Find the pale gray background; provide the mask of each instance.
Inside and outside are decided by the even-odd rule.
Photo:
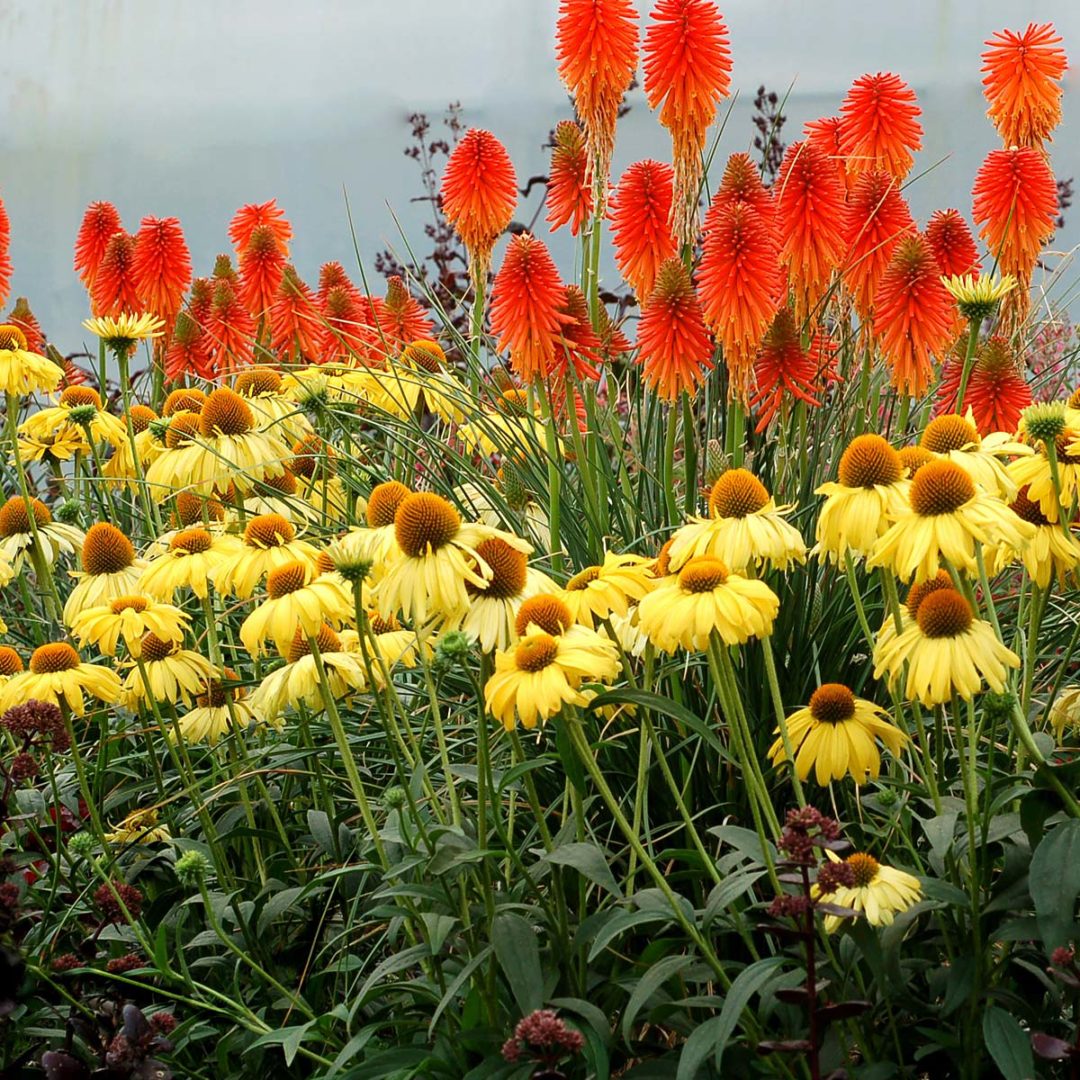
[[[62,345],[78,346],[87,298],[71,269],[72,245],[84,207],[91,199],[112,199],[132,232],[144,214],[180,216],[199,272],[209,272],[215,252],[227,250],[226,223],[240,203],[277,197],[295,228],[294,261],[309,281],[321,262],[334,258],[356,268],[342,191],[348,189],[363,258],[400,241],[388,203],[420,246],[423,211],[407,202],[416,191],[416,166],[402,155],[408,113],[418,109],[437,116],[449,100],[461,100],[468,122],[492,129],[508,145],[521,179],[547,169],[542,144],[555,121],[571,114],[555,72],[553,38],[556,0],[0,0],[0,39],[5,43],[0,93],[0,190],[12,220],[13,295],[27,295],[50,335]],[[998,144],[979,91],[979,52],[993,30],[1053,19],[1072,58],[1080,64],[1080,3],[1075,0],[909,0],[901,4],[848,0],[731,0],[720,5],[730,25],[738,95],[719,155],[749,147],[751,101],[760,82],[783,93],[794,79],[785,137],[795,139],[806,119],[835,111],[853,78],[867,71],[894,70],[915,88],[924,112],[925,142],[915,173],[946,159],[907,191],[920,222],[937,206],[957,206],[969,217],[971,180],[984,154]],[[646,108],[639,88],[633,110],[621,124],[614,171],[643,156],[668,157],[669,139]],[[1080,174],[1080,101],[1076,68],[1067,75],[1064,121],[1054,145],[1054,168],[1060,176]],[[565,230],[550,240],[557,257],[571,273],[575,247]],[[1079,205],[1054,245],[1063,251],[1080,242]],[[1056,294],[1067,300],[1077,272],[1065,272]]]

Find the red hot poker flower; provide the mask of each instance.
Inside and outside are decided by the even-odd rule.
[[[10,259],[9,249],[10,237],[10,221],[2,199],[0,199],[0,304],[5,303],[9,293],[11,276],[13,268]]]
[[[645,384],[670,403],[676,401],[683,392],[693,395],[712,366],[712,345],[691,280],[681,260],[672,256],[660,268],[654,288],[643,308],[638,327],[639,360]]]
[[[396,353],[412,341],[432,339],[434,335],[434,325],[426,309],[408,290],[402,278],[392,274],[387,280],[387,290],[385,299],[378,312],[379,324],[383,337]]]
[[[135,281],[134,265],[135,259],[135,237],[123,232],[117,232],[112,235],[107,242],[93,282],[91,297],[92,312],[96,316],[139,312],[142,306]]]
[[[642,303],[650,295],[660,266],[678,250],[670,224],[673,190],[673,172],[671,166],[649,159],[630,164],[620,180],[610,201],[609,210],[616,264],[620,272]]]
[[[273,228],[266,223],[254,227],[251,231],[246,245],[239,257],[240,284],[239,295],[252,318],[257,320],[268,312],[278,292],[286,263],[286,253]]]
[[[899,179],[906,177],[914,162],[913,153],[921,149],[922,128],[918,121],[921,112],[914,93],[902,79],[891,73],[866,74],[855,80],[842,105],[841,149],[850,176],[855,177],[868,170],[878,168]]]
[[[571,235],[577,236],[583,224],[593,214],[593,192],[589,177],[589,165],[586,144],[581,128],[573,121],[563,120],[555,128],[546,198],[547,211],[546,220],[553,231],[568,223]]]
[[[136,235],[132,271],[135,288],[141,302],[142,309],[159,315],[170,328],[183,303],[183,297],[192,280],[192,267],[190,255],[179,220],[174,217],[161,218],[144,217]]]
[[[284,210],[277,206],[276,199],[271,199],[266,202],[247,204],[239,208],[233,216],[228,232],[235,251],[239,260],[250,243],[252,232],[259,226],[269,227],[273,232],[283,255],[287,258],[289,253],[288,245],[293,235],[291,225],[285,216]]]
[[[288,363],[309,363],[317,361],[321,354],[324,332],[324,321],[314,293],[300,278],[293,266],[287,264],[284,268],[280,284],[270,309],[271,348]]]
[[[83,218],[76,240],[74,262],[74,268],[88,291],[92,290],[93,282],[96,275],[108,241],[114,234],[122,230],[121,218],[114,205],[106,201],[97,201],[89,204]]]
[[[934,210],[926,226],[926,238],[944,276],[960,276],[981,273],[981,262],[977,248],[968,226],[962,215],[955,209]]]
[[[819,365],[813,354],[803,349],[799,330],[790,308],[785,306],[778,311],[765,336],[754,364],[755,391],[749,401],[750,408],[760,414],[755,430],[760,433],[765,430],[780,410],[786,396],[802,401],[817,408],[821,403],[815,392],[819,379]]]
[[[1000,431],[1011,433],[1017,431],[1023,411],[1032,403],[1032,391],[1024,377],[1008,339],[995,335],[982,343],[976,353],[965,391],[964,406],[971,409],[976,426],[981,434]],[[964,364],[963,350],[954,350],[944,367],[934,406],[934,415],[954,413]]]
[[[1001,30],[985,42],[987,49],[982,53],[984,94],[989,104],[988,114],[1006,147],[1019,146],[1041,149],[1061,119],[1062,78],[1067,67],[1066,55],[1053,23],[1030,23],[1024,32]]]

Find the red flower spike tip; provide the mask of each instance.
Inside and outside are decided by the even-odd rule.
[[[673,171],[669,165],[648,159],[630,165],[620,180],[610,200],[609,210],[616,266],[641,302],[648,298],[654,286],[659,267],[678,251],[670,223],[673,189]]]
[[[572,236],[577,236],[583,224],[593,215],[593,193],[589,178],[589,163],[584,135],[581,128],[573,121],[563,120],[555,128],[546,198],[547,212],[546,219],[552,231],[568,224]]]
[[[248,247],[253,231],[260,226],[269,227],[273,232],[284,257],[288,258],[289,250],[288,246],[293,234],[291,225],[285,216],[284,210],[277,206],[276,199],[271,199],[266,202],[247,204],[237,210],[230,223],[228,233],[238,259]]]
[[[91,290],[108,241],[116,233],[122,231],[121,217],[114,205],[106,201],[96,201],[88,205],[76,239],[74,261],[74,268],[87,290]]]
[[[881,169],[897,179],[905,179],[914,163],[913,153],[921,149],[922,128],[917,119],[921,114],[915,94],[903,80],[891,73],[866,74],[855,80],[841,107],[842,121],[840,147],[849,175],[853,178],[871,169]]]
[[[183,304],[183,297],[192,281],[192,266],[190,254],[179,220],[174,217],[161,218],[144,217],[136,234],[132,271],[135,289],[141,302],[142,309],[159,315],[170,328]]]
[[[972,234],[963,216],[955,209],[936,210],[931,216],[927,224],[925,235],[944,276],[961,276],[981,273],[981,260]]]

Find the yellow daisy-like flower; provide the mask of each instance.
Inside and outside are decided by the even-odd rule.
[[[121,688],[118,676],[111,669],[98,665],[84,663],[76,650],[65,642],[41,645],[31,656],[28,670],[13,675],[0,689],[0,711],[34,699],[57,705],[65,704],[74,715],[82,716],[85,710],[85,695],[94,697],[107,704],[113,704],[118,700]]]
[[[942,276],[941,281],[945,288],[956,301],[961,314],[966,319],[980,322],[994,313],[1005,296],[1017,287],[1017,280],[1014,276],[1006,274],[996,279],[988,274],[969,274],[965,275]]]
[[[468,454],[490,455],[496,453],[515,458],[547,460],[548,455],[547,438],[548,426],[543,419],[519,405],[516,396],[512,407],[508,405],[498,411],[473,410],[471,419],[457,427],[457,435]],[[562,455],[561,442],[556,438],[554,451],[557,457]]]
[[[207,398],[200,414],[198,439],[192,439],[185,451],[186,489],[207,494],[216,488],[222,489],[231,483],[242,492],[250,490],[255,481],[282,474],[289,451],[282,439],[274,432],[257,430],[253,411],[242,397],[228,388],[222,387],[213,391]]]
[[[165,444],[157,436],[151,425],[160,420],[154,410],[142,404],[133,404],[129,412],[134,436],[134,453],[131,442],[126,437],[115,446],[115,450],[105,462],[102,471],[105,476],[116,481],[125,481],[132,490],[136,485],[135,455],[137,454],[144,477],[152,462],[165,451]]]
[[[815,553],[822,554],[835,563],[843,564],[848,550],[856,557],[867,557],[880,536],[887,530],[891,517],[900,513],[905,505],[908,488],[901,456],[878,434],[867,434],[856,437],[840,457],[837,483],[825,483],[816,489],[816,494],[825,496],[817,525]]]
[[[528,566],[526,553],[496,537],[479,542],[476,549],[480,558],[490,569],[491,575],[482,589],[469,582],[465,582],[470,604],[461,622],[461,629],[480,645],[484,652],[507,648],[519,636],[514,628],[517,614],[524,600],[539,593],[555,593],[559,587],[546,575]]]
[[[318,435],[312,433],[305,436],[292,446],[288,466],[297,479],[299,493],[317,515],[325,519],[339,520],[346,517],[348,509],[348,496],[341,478],[337,476],[337,455],[332,446]]]
[[[12,677],[25,670],[25,666],[19,654],[12,646],[0,646],[0,687]]]
[[[349,621],[354,615],[352,597],[332,574],[323,574],[313,579],[313,569],[307,562],[293,561],[277,568],[268,574],[266,586],[268,598],[254,609],[241,625],[240,637],[246,649],[254,656],[261,655],[266,638],[272,638],[278,651],[284,653],[290,647],[299,626],[305,636],[316,635],[324,623],[337,627]]]
[[[159,489],[155,494],[158,499],[169,498],[179,491],[186,491],[190,480],[192,452],[198,453],[197,440],[201,438],[200,413],[189,410],[180,410],[167,415],[168,424],[164,432],[164,448],[149,465],[145,474],[146,484]]]
[[[29,416],[19,427],[19,433],[30,438],[41,439],[51,435],[55,438],[72,437],[78,433],[85,448],[89,449],[84,434],[89,429],[90,439],[96,443],[104,442],[115,448],[128,440],[124,422],[104,409],[98,391],[86,386],[70,386],[62,391],[56,405],[44,408]]]
[[[105,835],[104,839],[111,844],[122,845],[161,843],[167,842],[172,839],[168,826],[159,823],[159,812],[157,808],[145,808],[132,811],[110,832]]]
[[[583,682],[611,682],[619,671],[616,647],[609,639],[584,626],[574,625],[558,636],[532,628],[512,647],[495,655],[495,670],[484,686],[485,705],[489,713],[501,722],[508,732],[515,728],[515,716],[527,730],[556,715],[567,705],[586,705],[591,697],[580,690]]]
[[[904,692],[908,700],[917,699],[927,706],[948,703],[954,694],[967,700],[982,690],[984,682],[998,694],[1006,689],[1007,669],[1020,667],[1020,659],[997,639],[991,624],[975,617],[967,600],[956,589],[942,588],[929,593],[919,601],[914,621],[904,631],[876,646],[874,654],[875,679],[887,675],[890,685],[898,686],[906,663],[908,672]]]
[[[1032,447],[1017,441],[1008,433],[994,432],[982,438],[977,429],[971,409],[965,418],[955,414],[941,414],[927,424],[920,441],[920,446],[937,457],[949,460],[963,468],[983,491],[1007,501],[1015,497],[1017,486],[1001,457],[1015,458],[1032,455]]]
[[[157,338],[163,335],[165,326],[164,321],[151,313],[122,313],[115,316],[99,316],[85,320],[82,325],[87,330],[103,340],[108,347],[117,352],[129,350],[137,341]]]
[[[691,651],[706,651],[715,632],[726,645],[742,644],[753,637],[769,636],[779,607],[778,598],[764,582],[730,572],[718,558],[706,555],[690,559],[676,575],[667,577],[638,604],[638,622],[640,629],[656,647],[667,653],[674,653],[679,647]]]
[[[116,526],[100,521],[86,532],[82,547],[82,572],[73,574],[77,579],[77,583],[65,603],[63,613],[64,623],[70,626],[77,615],[86,610],[103,606],[112,600],[137,593],[140,579],[146,564],[136,557],[131,541]]]
[[[52,392],[64,378],[62,369],[44,356],[28,351],[26,336],[19,327],[10,324],[0,324],[0,392],[20,396],[39,392]]]
[[[265,677],[252,696],[252,707],[270,720],[284,715],[287,710],[302,705],[316,713],[325,707],[322,684],[308,638],[299,630],[285,654],[286,663]],[[367,677],[363,657],[354,647],[347,649],[341,637],[330,626],[323,626],[315,639],[330,691],[336,701],[344,701],[367,687]]]
[[[1058,694],[1048,712],[1048,719],[1054,730],[1058,743],[1062,740],[1066,727],[1074,728],[1080,725],[1080,686],[1069,686],[1061,689]]]
[[[34,535],[30,522],[30,511],[32,511],[42,554],[47,565],[51,566],[61,554],[73,554],[84,542],[85,534],[77,527],[54,521],[48,508],[38,499],[31,497],[29,512],[26,503],[21,496],[12,496],[0,508],[0,557],[17,572],[21,567],[27,552],[34,542]]]
[[[1001,545],[994,551],[990,567],[991,573],[996,574],[1019,558],[1031,579],[1042,589],[1047,589],[1055,578],[1063,587],[1067,579],[1075,574],[1080,561],[1080,543],[1072,529],[1066,534],[1059,523],[1051,523],[1037,504],[1028,498],[1028,489],[1022,489],[1011,504],[1011,509],[1020,517],[1035,527],[1035,536],[1019,551],[1007,544]]]
[[[280,475],[264,477],[254,482],[251,489],[244,493],[243,509],[245,522],[248,517],[275,513],[299,525],[306,525],[319,517],[318,511],[302,496],[296,475],[286,466]],[[239,521],[239,516],[234,509],[230,515],[230,521]]]
[[[784,571],[792,562],[804,562],[808,549],[800,533],[783,518],[791,507],[778,507],[762,483],[747,470],[739,468],[726,471],[715,482],[709,496],[710,518],[693,518],[674,535],[670,555],[672,569],[680,569],[690,558],[710,554],[736,573],[743,573],[749,568],[767,564]]]
[[[51,464],[70,461],[76,453],[89,451],[89,447],[82,430],[67,424],[59,428],[41,435],[20,435],[18,442],[19,459],[25,463],[39,461]]]
[[[244,688],[228,684],[236,679],[236,673],[225,667],[222,679],[214,678],[208,679],[195,699],[195,706],[179,718],[176,727],[183,742],[192,744],[205,743],[213,746],[226,734],[232,730],[242,730],[264,721],[262,715],[251,705]],[[171,739],[176,739],[177,731],[171,726],[166,729]]]
[[[590,628],[613,614],[623,616],[627,614],[631,603],[639,601],[651,590],[656,583],[651,571],[653,560],[637,555],[606,552],[602,564],[587,567],[573,576],[558,594],[569,609],[574,621]]]
[[[177,589],[188,587],[200,599],[206,599],[214,573],[227,562],[231,562],[243,552],[244,545],[239,538],[227,534],[213,533],[203,528],[195,527],[181,530],[172,536],[164,553],[151,559],[139,580],[139,589],[163,601],[171,601]]]
[[[818,783],[824,785],[850,774],[856,786],[879,776],[881,763],[877,742],[881,742],[897,757],[908,741],[906,734],[889,722],[886,712],[874,703],[857,697],[844,684],[830,683],[821,685],[812,695],[808,706],[796,711],[787,720],[788,732],[795,759],[795,769],[800,780],[806,780],[813,768]],[[777,738],[767,754],[774,765],[787,761],[783,738]]]
[[[896,915],[909,909],[923,897],[921,883],[913,875],[880,863],[871,854],[855,853],[842,860],[834,852],[826,850],[826,854],[832,862],[844,862],[852,869],[854,881],[851,886],[840,885],[825,897],[832,903],[864,915],[872,927],[891,925]],[[824,915],[823,924],[827,933],[833,933],[842,925],[843,917],[834,915]],[[812,894],[815,900],[823,895],[815,885]]]
[[[445,354],[438,342],[428,339],[418,339],[407,345],[401,355],[400,364],[414,373],[427,408],[448,423],[462,424],[473,409],[466,389],[449,371]]]
[[[121,703],[133,712],[144,705],[149,708],[152,701],[190,704],[214,675],[214,669],[209,660],[193,650],[182,649],[176,642],[162,640],[152,633],[146,633],[140,645],[141,666],[131,669],[123,684]]]
[[[310,421],[298,406],[293,395],[286,390],[283,378],[279,372],[270,367],[261,364],[241,372],[235,377],[233,388],[248,404],[255,415],[259,429],[276,433],[283,440],[290,443],[312,432]]]
[[[522,490],[519,499],[513,496],[505,479],[508,470],[505,464],[499,471],[498,489],[505,495],[504,504],[499,504],[491,497],[490,489],[469,481],[461,485],[455,491],[457,502],[476,520],[483,524],[498,528],[505,528],[522,533],[539,551],[550,551],[552,546],[550,527],[547,509]]]
[[[1045,443],[1039,442],[1033,455],[1015,460],[1009,464],[1009,474],[1017,486],[1028,488],[1028,498],[1037,503],[1045,517],[1052,522],[1059,522],[1061,512]],[[1055,441],[1055,449],[1062,501],[1067,512],[1080,501],[1080,428],[1068,427]]]
[[[372,674],[378,684],[383,684],[382,669],[383,665],[388,671],[397,664],[410,669],[415,667],[422,650],[430,657],[431,648],[417,632],[402,627],[395,618],[384,620],[374,608],[367,611],[368,624],[378,657],[372,664]],[[356,631],[346,629],[341,635],[344,651],[364,653],[367,643],[361,640]]]
[[[492,575],[492,570],[476,550],[483,541],[498,538],[516,550],[529,554],[532,545],[508,533],[482,525],[462,522],[459,514],[446,500],[431,492],[409,494],[400,502],[395,513],[395,535],[401,554],[388,565],[374,592],[380,613],[385,618],[400,612],[417,625],[423,625],[431,616],[453,621],[461,618],[470,604],[466,582],[482,589]]]
[[[907,507],[876,544],[867,567],[886,566],[900,579],[922,581],[936,574],[944,559],[957,569],[970,574],[977,573],[976,542],[991,547],[1004,543],[1020,551],[1034,537],[1034,526],[1018,517],[1006,504],[978,489],[968,473],[956,463],[946,460],[935,460],[919,468],[911,482]]]
[[[365,510],[367,526],[351,528],[334,542],[332,556],[336,565],[358,568],[368,566],[367,578],[374,584],[382,576],[388,564],[400,557],[395,531],[395,519],[397,508],[413,491],[395,480],[376,485],[371,491]]]
[[[224,593],[233,593],[242,600],[250,597],[261,580],[272,571],[293,562],[302,562],[314,570],[319,552],[312,544],[297,538],[296,527],[279,515],[269,514],[250,519],[245,529],[242,545],[220,561],[213,571],[214,586]]]
[[[884,649],[895,637],[913,624],[921,601],[932,592],[942,589],[955,590],[955,584],[948,571],[941,569],[933,576],[922,582],[913,583],[909,589],[904,603],[900,608],[900,627],[892,612],[887,610],[884,615],[883,622],[875,637],[875,649]]]
[[[81,644],[94,644],[103,655],[115,655],[121,637],[133,658],[140,655],[141,641],[145,634],[152,633],[162,641],[181,642],[189,625],[189,616],[171,604],[161,603],[142,595],[130,595],[117,598],[102,606],[84,609],[76,615],[71,624],[72,631]]]

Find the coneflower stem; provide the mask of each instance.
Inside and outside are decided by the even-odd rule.
[[[794,747],[791,741],[773,653],[772,635],[761,641],[768,684],[778,728],[781,738],[797,804],[801,808],[806,805],[805,795],[795,767]]]
[[[972,364],[978,340],[981,323],[981,319],[971,319],[969,323],[969,330],[957,396],[955,411],[958,415],[964,416],[963,408],[965,395],[972,368]]]

